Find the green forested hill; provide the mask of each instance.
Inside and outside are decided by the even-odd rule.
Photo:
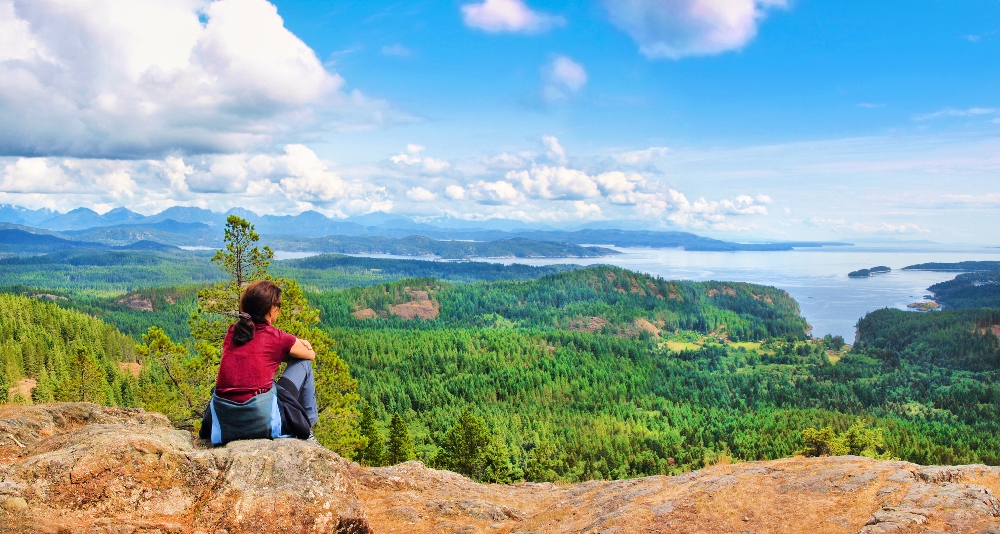
[[[384,430],[393,414],[399,415],[413,440],[419,460],[452,468],[442,453],[455,439],[458,422],[481,418],[489,438],[489,456],[511,462],[505,480],[581,480],[682,472],[727,458],[754,460],[790,456],[803,448],[802,430],[812,427],[845,431],[859,419],[884,431],[885,445],[894,457],[925,464],[1000,463],[1000,341],[996,309],[921,314],[891,310],[874,311],[859,322],[859,342],[847,353],[834,341],[809,339],[796,302],[780,289],[738,282],[674,282],[606,266],[552,273],[537,279],[458,283],[429,278],[399,280],[404,271],[382,272],[368,264],[350,265],[369,272],[368,285],[383,275],[397,281],[308,295],[321,314],[321,323],[358,384],[358,394],[372,407],[374,428]],[[3,391],[35,378],[34,400],[95,400],[112,404],[136,404],[172,387],[162,365],[152,360],[142,373],[143,391],[119,363],[136,361],[134,342],[103,322],[55,304],[18,296],[0,295],[0,305],[15,312],[0,317]],[[193,289],[148,289],[59,303],[84,309],[135,336],[152,323],[165,328],[177,343],[190,347],[185,319],[194,303]],[[321,270],[329,257],[273,269]]]
[[[208,258],[185,252],[137,251],[115,251],[80,249],[28,257],[12,257],[0,259],[0,286],[28,286],[38,288],[83,291],[93,294],[119,294],[138,289],[207,283],[221,279],[217,268],[210,263]]]
[[[113,405],[138,406],[135,378],[128,373],[128,364],[138,362],[134,341],[98,319],[48,303],[19,296],[0,294],[0,402],[32,400],[36,402],[67,401],[87,401]]]
[[[215,283],[224,278],[205,252],[139,250],[118,251],[78,249],[41,255],[0,258],[0,287],[22,286],[48,290],[63,290],[93,294],[116,295],[135,290]],[[322,255],[301,259],[275,261],[271,268],[275,276],[295,278],[304,286],[316,291],[362,286],[413,277],[429,276],[459,282],[510,279],[530,279],[575,268],[569,265],[535,267],[517,264],[509,265],[481,262],[445,262],[357,257],[338,255]]]
[[[219,270],[204,253],[148,251],[75,250],[32,257],[13,257],[0,259],[0,293],[46,297],[63,307],[78,310],[103,319],[137,340],[152,326],[162,327],[172,339],[183,340],[189,336],[187,319],[196,308],[195,294],[198,288],[223,279]],[[577,268],[569,265],[539,267],[478,262],[444,262],[323,255],[273,263],[271,270],[275,276],[295,279],[312,292],[370,285],[409,277],[428,276],[459,282],[472,282],[481,280],[530,279]]]
[[[464,410],[478,414],[526,478],[576,480],[677,472],[706,465],[723,456],[751,460],[787,457],[802,448],[802,429],[828,426],[843,432],[859,417],[884,430],[888,450],[903,459],[924,463],[1000,462],[994,442],[1000,434],[997,338],[983,327],[1000,322],[988,312],[965,315],[946,313],[925,315],[889,310],[876,311],[861,322],[861,343],[849,354],[828,352],[829,342],[805,339],[805,325],[793,300],[779,290],[747,284],[669,282],[618,269],[601,267],[554,275],[531,281],[453,285],[429,279],[412,280],[316,296],[325,323],[359,383],[359,391],[383,421],[396,412],[408,420],[421,458],[431,463]],[[400,306],[418,306],[438,318],[405,320]]]
[[[933,284],[929,289],[934,295],[936,301],[948,309],[1000,308],[1000,270],[961,273],[952,280]]]
[[[322,295],[314,298],[324,312],[324,324],[331,326],[425,328],[437,325],[455,327],[505,325],[533,328],[562,328],[616,334],[682,330],[691,330],[739,341],[759,340],[769,337],[805,338],[807,325],[799,315],[798,304],[785,292],[772,287],[730,282],[677,282],[607,266],[598,266],[522,281],[503,281],[456,285],[429,279],[415,279]],[[432,324],[406,321],[391,309],[405,303],[414,304],[423,297],[437,304],[439,316]]]

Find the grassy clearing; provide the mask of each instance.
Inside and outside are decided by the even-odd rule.
[[[666,341],[665,344],[668,349],[674,352],[680,352],[686,350],[698,350],[703,346],[699,343],[688,342],[682,341]]]

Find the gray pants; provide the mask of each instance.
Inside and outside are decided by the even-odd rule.
[[[288,363],[282,377],[291,381],[298,389],[299,395],[298,400],[306,411],[311,426],[315,426],[318,420],[318,410],[316,400],[316,394],[314,380],[312,360],[308,360],[291,358]]]

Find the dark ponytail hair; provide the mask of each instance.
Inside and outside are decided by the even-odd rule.
[[[236,346],[242,346],[253,339],[255,330],[255,324],[266,323],[265,317],[274,306],[281,307],[281,288],[269,280],[262,280],[250,284],[244,291],[240,300],[240,312],[238,322],[234,325],[233,340]]]

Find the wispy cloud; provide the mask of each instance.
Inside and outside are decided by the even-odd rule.
[[[381,53],[386,56],[401,58],[408,58],[413,56],[413,51],[404,45],[396,43],[398,44],[386,45],[381,48]]]
[[[900,234],[929,233],[931,231],[917,224],[905,223],[895,224],[886,222],[876,223],[864,222],[848,222],[844,219],[829,219],[814,217],[809,220],[810,224],[823,228],[855,234]]]
[[[1000,193],[986,193],[977,195],[966,194],[956,195],[952,194],[943,196],[944,198],[951,202],[969,205],[978,205],[989,206],[1000,205]]]
[[[857,107],[870,109],[879,108],[885,107],[885,104],[879,103],[874,103],[863,102],[855,104]]]
[[[986,107],[973,107],[964,109],[952,108],[947,108],[934,112],[914,116],[914,120],[921,121],[925,121],[942,118],[957,117],[971,117],[996,115],[999,109]]]
[[[588,81],[588,75],[584,67],[567,56],[560,55],[553,58],[551,62],[544,66],[542,70],[543,85],[542,90],[542,97],[545,102],[550,103],[567,100],[573,95],[581,90]]]
[[[962,37],[965,40],[973,43],[977,43],[995,36],[999,33],[997,30],[992,31],[980,34],[968,34]]]
[[[612,158],[620,163],[631,165],[639,165],[651,162],[668,154],[670,149],[666,147],[651,147],[646,149],[629,151],[620,153],[613,154]]]

